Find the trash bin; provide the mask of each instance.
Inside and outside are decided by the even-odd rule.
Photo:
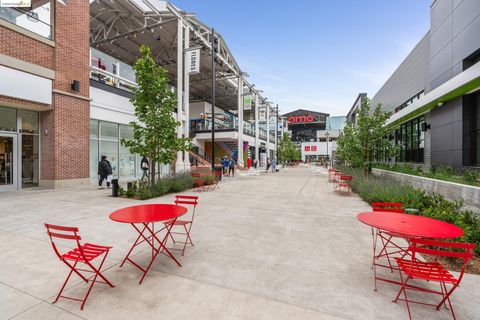
[[[112,185],[112,197],[118,197],[119,195],[119,186],[118,179],[112,179],[111,183]]]
[[[218,176],[219,182],[222,178],[223,174],[223,167],[221,166],[215,166],[214,170],[214,174],[217,178]]]

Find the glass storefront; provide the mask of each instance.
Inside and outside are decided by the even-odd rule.
[[[395,139],[396,145],[400,146],[399,154],[396,161],[399,162],[409,162],[424,163],[424,145],[425,133],[422,129],[423,123],[425,123],[425,118],[422,116],[402,124],[401,124],[399,129],[396,130]]]
[[[121,138],[129,139],[133,139],[133,128],[127,125],[91,119],[90,122],[90,178],[95,181],[98,177],[98,164],[102,155],[106,156],[112,167],[113,176],[127,180],[141,177],[140,159],[139,155],[131,154],[127,148],[121,145],[120,140]]]
[[[0,107],[0,191],[39,186],[39,112],[4,107]]]

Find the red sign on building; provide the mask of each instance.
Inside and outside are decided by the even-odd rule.
[[[306,151],[310,151],[310,146],[305,146],[304,149]]]
[[[317,146],[311,146],[311,151],[317,151]]]

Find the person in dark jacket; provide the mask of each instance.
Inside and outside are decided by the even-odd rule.
[[[146,179],[145,178],[149,179],[148,178],[149,162],[146,156],[143,156],[142,160],[141,161],[141,168],[143,172],[141,179],[142,180]]]
[[[235,171],[235,165],[236,165],[235,161],[231,156],[228,161],[229,161],[228,177],[229,175],[230,177],[230,173],[233,178]]]
[[[103,155],[101,158],[101,160],[98,165],[99,184],[99,188],[102,188],[103,180],[107,180],[106,184],[108,189],[110,187],[110,183],[108,180],[108,176],[113,174],[112,173],[112,168],[110,163],[107,159],[107,156]]]

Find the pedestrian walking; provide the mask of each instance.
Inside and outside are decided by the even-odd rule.
[[[235,168],[235,161],[231,156],[229,159],[229,166],[228,173],[229,177],[231,173],[232,177],[234,176]]]
[[[249,171],[252,166],[252,161],[249,156],[247,159],[247,168]]]
[[[266,166],[266,171],[268,172],[271,165],[271,163],[270,159],[267,159]]]
[[[227,175],[228,174],[229,166],[229,160],[225,155],[223,159],[222,159],[223,175]]]
[[[255,158],[253,161],[253,166],[256,171],[258,164],[258,160]]]
[[[146,156],[143,156],[143,157],[140,164],[143,172],[141,179],[142,181],[146,178],[148,180],[149,162]]]
[[[272,166],[272,172],[274,172],[275,174],[276,170],[276,161],[277,160],[273,159],[271,164]]]
[[[103,181],[106,180],[107,189],[108,188],[110,188],[111,177],[112,173],[112,168],[110,163],[107,159],[107,156],[103,155],[102,154],[101,160],[98,165],[99,185],[99,189],[103,188],[102,185],[103,185]]]

